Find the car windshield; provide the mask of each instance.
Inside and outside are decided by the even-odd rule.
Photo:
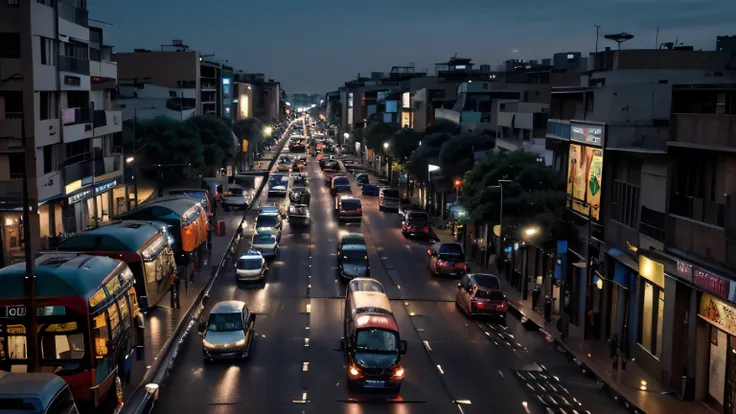
[[[357,210],[361,208],[361,204],[360,200],[356,199],[349,199],[347,200],[343,200],[342,203],[342,210],[345,211],[350,211]]]
[[[264,227],[274,227],[278,224],[278,219],[276,215],[259,215],[257,218],[256,222],[256,226],[257,228]]]
[[[497,290],[493,290],[487,291],[482,289],[478,289],[476,292],[475,297],[483,299],[487,299],[499,301],[504,299],[505,297],[503,293],[501,291]]]
[[[461,255],[463,254],[462,248],[459,244],[453,243],[445,243],[440,246],[438,253],[440,254]]]
[[[243,327],[240,313],[223,313],[219,314],[211,314],[208,323],[208,331],[219,332],[242,331]]]
[[[336,177],[333,182],[334,186],[348,186],[350,185],[349,181],[347,177]]]
[[[390,189],[392,190],[384,190],[383,192],[383,196],[386,198],[399,198],[399,194],[398,190]]]
[[[415,213],[411,213],[408,217],[408,223],[413,224],[424,224],[429,222],[429,218],[427,214],[425,213],[418,213],[420,214]]]
[[[367,252],[364,250],[344,250],[342,253],[344,262],[352,264],[366,264],[368,261]]]
[[[253,243],[256,244],[270,244],[275,243],[276,239],[274,235],[269,233],[260,233],[262,234],[257,234],[254,236]]]
[[[480,274],[476,274],[474,277],[477,284],[481,287],[491,290],[501,290],[500,285],[498,280],[495,276],[489,275]]]
[[[237,264],[237,270],[257,270],[261,268],[262,260],[259,258],[247,258],[245,259],[240,259]]]
[[[396,333],[391,331],[371,328],[358,331],[356,335],[355,346],[358,351],[379,352],[387,352],[394,353],[398,352],[398,339]]]

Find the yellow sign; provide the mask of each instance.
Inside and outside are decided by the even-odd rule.
[[[244,153],[248,151],[248,149],[249,141],[245,140],[242,140],[242,152]]]
[[[736,335],[736,309],[728,304],[720,300],[709,294],[703,293],[701,297],[699,311],[699,316],[714,325],[732,335]]]
[[[65,186],[65,194],[69,194],[81,188],[82,186],[82,182],[81,180],[77,180]]]
[[[599,220],[600,210],[603,161],[603,151],[597,148],[584,146],[577,144],[570,144],[567,186],[567,193],[572,199],[571,205],[572,209],[587,216],[589,213],[586,205],[593,206],[590,214],[595,220]]]
[[[664,265],[656,261],[650,259],[644,256],[640,255],[639,258],[639,274],[646,279],[650,281],[663,289],[665,281],[664,269]]]

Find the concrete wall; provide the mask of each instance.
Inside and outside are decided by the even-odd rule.
[[[200,73],[199,52],[135,52],[131,53],[115,53],[112,60],[117,63],[118,79],[123,80],[131,80],[138,78],[138,82],[143,82],[144,78],[149,78],[152,84],[170,88],[178,88],[177,81],[196,81],[199,86]]]

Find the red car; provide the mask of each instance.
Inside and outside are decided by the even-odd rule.
[[[460,243],[452,242],[445,242],[441,243],[433,243],[427,252],[429,257],[429,266],[430,270],[434,276],[445,275],[454,276],[463,275],[469,272],[470,269],[465,260],[463,249]]]
[[[420,211],[409,211],[404,215],[404,219],[402,221],[402,234],[404,237],[413,236],[430,237],[430,223],[428,214]]]
[[[496,276],[488,274],[466,274],[461,279],[459,283],[455,301],[457,306],[464,311],[470,316],[484,315],[495,316],[505,318],[508,308],[508,303],[506,298],[501,289],[499,281]]]

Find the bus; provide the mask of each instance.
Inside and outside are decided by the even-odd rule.
[[[136,291],[139,295],[139,302],[143,312],[147,312],[149,307],[155,306],[162,299],[166,296],[170,288],[170,276],[177,271],[173,252],[169,245],[169,240],[166,233],[161,230],[165,223],[160,223],[126,220],[75,234],[67,238],[58,246],[57,250],[64,251],[84,252],[95,255],[105,256],[124,261],[134,274],[136,282]]]
[[[392,311],[390,303],[386,295],[378,290],[378,286],[359,282],[348,286],[348,294],[345,301],[344,336],[341,340],[341,346],[347,357],[347,382],[349,390],[354,391],[365,389],[384,389],[390,392],[399,393],[404,377],[405,371],[401,364],[401,356],[407,352],[407,342],[400,339],[399,328]],[[371,290],[355,290],[359,288],[366,288]]]
[[[143,346],[142,328],[143,320],[136,296],[134,275],[124,262],[111,258],[71,252],[41,253],[35,261],[37,321],[38,325],[38,359],[41,372],[55,373],[67,382],[77,403],[98,407],[110,391],[115,389],[115,378],[119,376],[124,383],[129,379],[135,346]],[[26,309],[28,302],[25,264],[16,264],[0,270],[0,370],[16,373],[28,372],[31,361],[28,354]]]

